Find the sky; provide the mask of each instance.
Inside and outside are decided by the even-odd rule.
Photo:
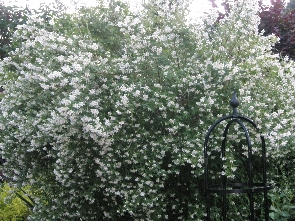
[[[54,0],[0,0],[0,2],[2,1],[6,5],[15,5],[19,6],[24,7],[27,5],[31,8],[33,8],[38,9],[40,5],[45,3],[47,4],[51,2],[54,2]],[[207,8],[208,10],[208,1],[206,0],[193,0],[191,8],[194,10],[192,11],[205,11]],[[75,5],[73,3],[78,2],[76,1],[82,2],[79,4],[91,6],[94,5],[95,5],[96,0],[59,0],[62,2],[66,5],[71,6]],[[136,7],[136,5],[142,0],[129,0],[130,2],[131,7]],[[264,0],[264,1],[266,4],[270,2],[270,0]],[[218,3],[219,1],[219,5],[222,0],[217,0]]]
[[[76,6],[92,6],[96,5],[97,0],[0,0],[0,2],[4,2],[4,5],[15,5],[21,7],[26,7],[26,5],[30,8],[39,9],[40,5],[54,3],[55,1],[59,1],[61,2],[68,7],[70,7],[71,8],[67,11],[75,11]],[[208,0],[191,0],[191,2],[189,18],[193,20],[200,18],[203,14],[211,8],[210,4]],[[138,6],[143,0],[122,0],[124,1],[128,1],[130,5],[130,8],[135,10],[139,8]],[[216,0],[217,5],[221,8],[221,12],[223,11],[223,7],[220,6],[221,4],[224,0]],[[263,0],[264,5],[270,5],[270,0]],[[288,3],[289,0],[284,1]]]
[[[27,4],[30,8],[38,9],[42,4],[49,4],[55,2],[55,0],[0,0],[0,2],[4,2],[5,5],[15,5],[21,7],[26,7]],[[198,18],[206,11],[210,10],[210,4],[208,0],[191,0],[192,3],[190,9],[190,13],[189,17],[195,19],[193,18]],[[69,11],[74,11],[77,6],[77,5],[84,6],[93,6],[96,4],[96,0],[58,0],[60,1],[67,6],[70,7]],[[138,8],[138,4],[144,0],[124,0],[129,2],[131,9],[134,8],[134,9]],[[263,1],[265,5],[269,5],[270,4],[270,0],[263,0]],[[216,0],[217,5],[220,5],[223,0]],[[289,0],[284,1],[289,3]],[[221,11],[222,11],[222,7],[221,6]],[[79,4],[76,3],[79,2]]]

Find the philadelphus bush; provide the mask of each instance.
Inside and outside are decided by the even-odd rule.
[[[123,3],[116,2],[115,7],[97,7],[83,11],[78,15],[56,18],[52,16],[49,22],[38,15],[31,15],[27,23],[19,26],[12,40],[20,46],[1,62],[2,71],[1,80],[6,90],[0,105],[1,151],[6,160],[5,172],[15,185],[20,187],[30,185],[35,195],[35,208],[29,220],[203,220],[205,211],[202,188],[203,184],[203,142],[207,128],[219,117],[230,113],[229,100],[234,89],[241,102],[239,112],[255,120],[267,138],[267,149],[269,160],[278,163],[283,162],[285,156],[294,154],[294,120],[294,62],[271,53],[271,47],[278,40],[273,36],[265,37],[258,33],[258,4],[253,0],[241,0],[231,3],[231,11],[226,18],[217,23],[217,13],[213,11],[200,22],[190,23],[185,20],[187,5],[169,5],[161,0],[154,0],[145,4],[138,14],[131,14]],[[269,179],[275,181],[275,172],[270,172]],[[111,32],[103,38],[98,34]]]

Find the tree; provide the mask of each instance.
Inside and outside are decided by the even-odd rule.
[[[10,51],[14,50],[14,46],[11,44],[11,40],[13,32],[16,30],[17,25],[25,24],[27,17],[26,18],[27,9],[21,9],[17,7],[13,6],[5,6],[1,1],[0,6],[0,30],[1,34],[0,39],[0,58],[1,60],[6,57]]]
[[[260,18],[259,31],[266,35],[274,34],[276,36],[281,40],[276,43],[273,49],[275,53],[279,53],[283,56],[288,56],[292,59],[295,59],[295,38],[294,21],[295,11],[290,9],[292,6],[292,1],[286,5],[284,0],[271,0],[271,6],[265,6],[261,0],[259,2],[260,9],[261,7]],[[229,5],[229,1],[224,1],[222,4],[224,8],[225,13],[218,11],[219,15],[217,21],[222,19],[229,13],[230,9]],[[212,4],[213,8],[217,9],[217,4],[216,6],[215,0],[209,0]]]
[[[293,11],[291,10],[295,9],[295,1],[293,0],[289,0],[289,2],[287,4],[286,9],[290,11]]]
[[[260,28],[260,31],[264,31],[264,35],[275,34],[281,40],[276,44],[274,48],[276,52],[281,54],[283,56],[288,56],[292,59],[295,59],[295,27],[294,22],[295,10],[286,10],[284,1],[271,1],[272,4],[271,7],[264,7],[263,10],[260,14],[261,20],[259,28]]]

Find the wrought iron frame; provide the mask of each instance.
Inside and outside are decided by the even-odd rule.
[[[209,129],[206,135],[204,145],[205,179],[206,210],[207,216],[206,220],[209,221],[211,220],[210,215],[210,198],[212,193],[222,194],[222,220],[225,221],[227,216],[226,205],[226,196],[229,194],[245,193],[248,194],[250,207],[250,213],[249,220],[254,221],[254,205],[253,194],[263,192],[264,194],[264,205],[265,221],[269,221],[269,212],[267,195],[267,191],[273,187],[267,183],[266,170],[266,156],[265,141],[264,136],[260,134],[260,137],[262,145],[262,163],[263,177],[261,183],[253,183],[253,172],[252,151],[252,147],[249,132],[244,123],[242,122],[248,122],[253,126],[255,130],[259,132],[259,129],[255,123],[250,119],[246,117],[240,116],[237,111],[237,107],[239,106],[239,102],[237,98],[235,92],[230,102],[233,109],[232,115],[222,117],[215,122]],[[228,131],[231,126],[235,123],[239,124],[242,128],[245,134],[246,139],[248,148],[248,183],[227,183],[227,179],[226,175],[221,175],[222,185],[209,185],[208,170],[208,143],[210,135],[216,126],[222,122],[228,120],[229,120],[224,130],[223,134],[223,138],[221,146],[221,156],[225,158],[225,149]]]

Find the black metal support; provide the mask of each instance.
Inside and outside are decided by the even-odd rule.
[[[227,221],[227,204],[226,200],[228,194],[247,194],[249,199],[249,220],[255,221],[254,194],[263,192],[265,221],[269,221],[269,212],[267,195],[267,191],[272,188],[270,184],[267,184],[266,169],[266,158],[265,141],[264,137],[260,134],[261,146],[261,156],[262,178],[261,182],[254,182],[253,161],[253,152],[249,132],[244,123],[250,124],[258,133],[259,131],[257,125],[250,119],[239,115],[237,109],[239,102],[235,93],[234,93],[230,103],[233,109],[232,115],[226,116],[219,119],[210,127],[206,135],[204,145],[205,179],[206,208],[207,215],[206,220],[211,221],[210,207],[211,208],[210,200],[213,196],[213,193],[222,195],[222,212],[221,216],[223,221]],[[246,169],[248,172],[248,182],[240,182],[228,183],[228,178],[223,170],[224,164],[223,160],[220,170],[221,174],[221,184],[213,184],[215,179],[210,176],[209,165],[208,143],[214,129],[224,121],[228,121],[223,132],[223,139],[221,145],[221,156],[224,160],[226,156],[226,145],[228,132],[232,125],[238,124],[243,131],[247,145],[247,164]]]

